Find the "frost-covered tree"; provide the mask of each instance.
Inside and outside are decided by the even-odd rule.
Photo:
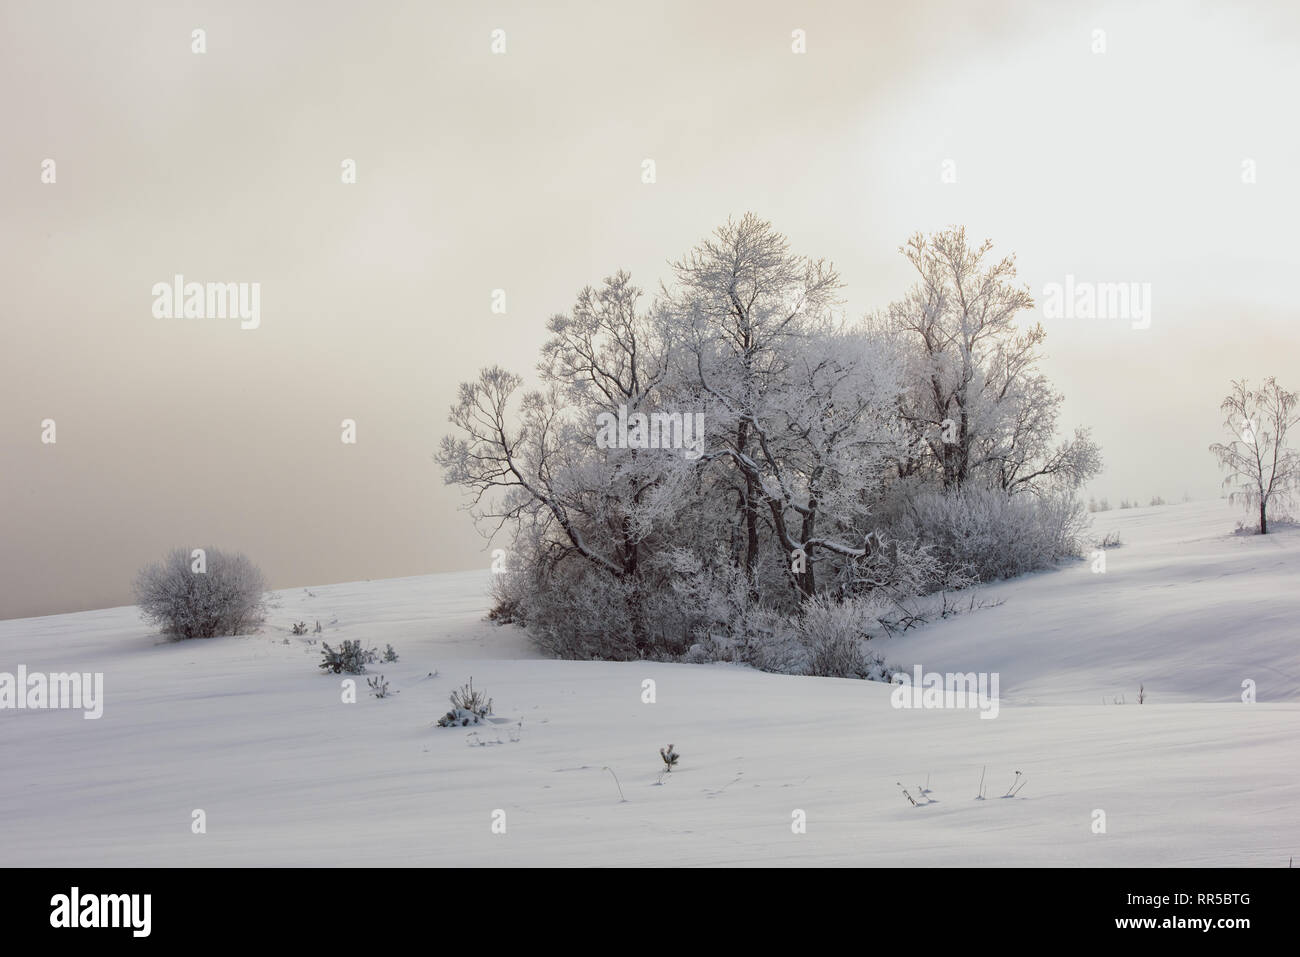
[[[145,620],[161,627],[164,634],[183,639],[245,634],[259,627],[266,618],[265,581],[259,569],[242,553],[228,553],[215,548],[206,548],[202,563],[193,561],[189,549],[179,548],[140,571],[134,583],[134,595]]]
[[[734,470],[728,482],[735,493],[736,530],[733,547],[748,574],[754,576],[759,558],[760,512],[764,503],[760,477],[752,464],[760,440],[755,424],[767,417],[775,392],[784,391],[791,368],[793,345],[826,328],[841,282],[831,264],[792,253],[787,239],[769,223],[748,212],[738,222],[730,220],[673,265],[678,288],[668,296],[667,308],[684,328],[689,363],[693,363],[695,384],[710,401],[711,436],[726,449]]]
[[[1268,534],[1268,506],[1291,495],[1300,479],[1300,456],[1287,446],[1288,432],[1300,419],[1297,394],[1284,389],[1270,376],[1258,389],[1252,389],[1246,380],[1233,381],[1231,393],[1222,401],[1220,408],[1225,415],[1224,428],[1234,436],[1228,443],[1215,443],[1209,447],[1226,473],[1222,486],[1230,492],[1230,501],[1258,510],[1260,534]]]
[[[1017,318],[1034,306],[1027,288],[1017,283],[1014,255],[994,260],[989,239],[976,246],[967,241],[965,227],[953,227],[931,235],[916,234],[900,249],[920,277],[911,292],[888,308],[882,322],[901,337],[909,362],[908,386],[900,412],[913,431],[912,455],[899,463],[902,474],[912,474],[931,461],[945,489],[959,489],[973,477],[1013,492],[1053,479],[1077,487],[1100,470],[1100,455],[1085,429],[1077,431],[1072,439],[1053,448],[1057,408],[1061,400],[1036,367],[1045,333],[1041,326],[1018,327]]]
[[[825,559],[843,564],[868,555],[872,548],[871,503],[878,497],[884,472],[901,439],[890,418],[900,386],[892,353],[865,333],[823,329],[818,334],[791,341],[785,352],[785,373],[779,387],[769,388],[755,410],[741,404],[706,375],[700,385],[719,402],[727,422],[743,422],[750,445],[748,451],[729,442],[708,453],[709,461],[730,463],[746,480],[745,494],[759,506],[764,521],[762,535],[774,550],[774,562],[788,564],[791,581],[802,599],[817,593],[816,567]]]
[[[682,440],[682,409],[665,407],[669,343],[659,319],[637,309],[640,292],[621,271],[597,289],[583,289],[571,314],[553,316],[539,369],[544,388],[523,392],[523,379],[496,367],[483,370],[477,381],[463,384],[449,418],[460,434],[444,437],[436,458],[449,482],[470,490],[473,515],[493,531],[507,524],[514,527],[514,564],[533,577],[529,589],[576,596],[592,603],[588,612],[627,620],[628,654],[636,654],[651,642],[644,603],[650,572],[641,565],[661,522],[678,521],[683,496],[678,492],[694,470],[686,448],[639,448],[635,442],[601,443],[599,419],[606,415],[621,422],[641,416],[677,416],[662,433]]]

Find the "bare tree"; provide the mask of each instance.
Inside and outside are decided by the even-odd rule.
[[[1285,390],[1271,376],[1257,389],[1250,389],[1247,380],[1233,381],[1231,392],[1219,406],[1225,415],[1224,427],[1235,436],[1230,442],[1212,444],[1209,449],[1228,473],[1222,486],[1230,491],[1230,501],[1258,509],[1261,535],[1268,532],[1267,510],[1270,503],[1287,497],[1300,479],[1300,456],[1286,446],[1288,430],[1300,420],[1297,411],[1297,394]]]
[[[1029,292],[1015,282],[1015,256],[988,262],[991,240],[973,247],[966,240],[966,229],[955,226],[932,235],[915,234],[901,250],[916,270],[920,281],[902,301],[889,306],[888,323],[909,342],[914,365],[913,390],[903,412],[937,461],[945,488],[961,488],[980,461],[979,447],[1000,412],[997,407],[1014,398],[1037,357],[1037,348],[1045,335],[1040,325],[1020,332],[1014,325],[1015,316],[1035,306]]]
[[[552,338],[543,346],[540,370],[544,379],[565,387],[574,400],[592,400],[605,411],[614,411],[621,403],[633,412],[641,406],[667,373],[667,348],[662,326],[656,325],[636,308],[643,291],[632,284],[629,272],[621,271],[605,279],[601,289],[583,288],[570,314],[556,314],[546,324]]]
[[[897,335],[908,358],[910,387],[904,395],[899,412],[910,433],[909,453],[898,460],[899,475],[921,472],[931,461],[947,489],[960,489],[973,475],[982,475],[985,484],[1011,493],[1037,489],[1044,479],[1076,487],[1101,470],[1100,453],[1085,429],[1053,448],[1057,410],[1062,399],[1036,367],[1045,333],[1039,325],[1017,329],[1016,316],[1034,305],[1027,289],[1017,284],[1014,257],[990,261],[991,241],[971,247],[963,228],[953,227],[930,236],[915,234],[901,250],[917,271],[920,281],[904,299],[893,304],[878,323]]]
[[[461,437],[444,436],[435,459],[445,472],[445,483],[461,485],[472,493],[471,511],[476,520],[498,520],[497,526],[526,518],[557,526],[570,549],[617,577],[625,574],[626,562],[608,542],[589,543],[585,534],[601,524],[589,506],[593,491],[573,480],[581,473],[579,458],[592,444],[577,437],[575,426],[563,417],[565,407],[556,390],[527,392],[518,403],[519,426],[511,425],[511,405],[523,379],[496,366],[482,370],[477,381],[461,384],[457,401],[448,418],[461,432]]]
[[[551,317],[539,369],[544,389],[522,392],[523,379],[498,367],[482,370],[477,381],[463,383],[449,418],[460,434],[444,437],[436,457],[448,482],[471,492],[470,510],[488,538],[505,525],[513,526],[515,557],[542,578],[572,557],[613,580],[624,597],[632,644],[639,648],[648,641],[641,606],[645,596],[641,558],[665,516],[674,509],[672,490],[695,466],[685,457],[636,447],[602,447],[597,440],[595,423],[603,412],[624,419],[655,412],[662,403],[670,340],[661,319],[636,308],[642,292],[620,271],[597,288],[583,288],[571,313]]]
[[[543,379],[553,384],[582,418],[593,417],[602,412],[632,414],[650,409],[668,371],[671,339],[662,320],[637,310],[642,290],[632,284],[630,274],[622,270],[605,279],[601,289],[583,288],[570,314],[554,314],[547,327],[552,336],[543,347],[539,370]],[[662,479],[662,456],[643,456],[634,447],[611,456],[618,459],[615,477],[606,491],[606,520],[614,527],[615,551],[622,576],[637,573],[644,523],[637,520],[654,488]]]

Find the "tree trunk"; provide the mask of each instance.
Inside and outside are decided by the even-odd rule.
[[[744,478],[745,486],[743,499],[741,503],[743,523],[746,537],[746,547],[744,561],[744,568],[750,583],[751,593],[756,596],[755,575],[758,557],[758,536],[757,485],[749,473],[745,471]],[[748,454],[749,424],[743,421],[738,425],[736,441],[737,451],[743,455]]]
[[[1266,506],[1265,502],[1261,499],[1259,510],[1260,514],[1260,530],[1262,535],[1267,533],[1267,529]]]
[[[814,566],[811,560],[811,555],[806,558],[805,570],[802,575],[800,603],[816,593]],[[811,498],[809,504],[809,512],[804,516],[801,536],[801,540],[806,542],[813,537],[815,527],[817,502],[816,498]],[[818,469],[818,478],[820,478],[820,469]]]
[[[634,580],[632,584],[632,591],[628,599],[628,609],[631,620],[631,637],[633,645],[639,654],[644,655],[652,643],[648,630],[644,607],[643,596],[639,581]]]

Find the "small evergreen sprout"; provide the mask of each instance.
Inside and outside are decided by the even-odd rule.
[[[366,665],[372,663],[378,658],[374,649],[363,649],[359,640],[344,640],[338,649],[331,648],[327,642],[322,641],[322,660],[319,666],[324,670],[336,673],[364,674]]]
[[[666,748],[660,748],[659,752],[666,767],[666,772],[671,772],[672,768],[676,765],[680,757],[674,750],[674,746],[670,743]]]

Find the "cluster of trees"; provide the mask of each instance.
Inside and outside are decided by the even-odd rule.
[[[723,225],[673,265],[674,280],[649,301],[624,271],[580,292],[571,311],[551,318],[538,369],[541,387],[525,390],[522,377],[494,366],[461,386],[436,458],[447,482],[467,490],[475,517],[489,535],[506,526],[513,539],[496,616],[523,621],[540,644],[560,656],[617,658],[725,653],[790,671],[868,671],[856,649],[905,598],[1042,565],[1073,551],[1084,511],[1074,492],[1101,468],[1098,450],[1083,429],[1059,442],[1055,423],[1061,399],[1038,367],[1044,332],[1020,321],[1034,303],[1016,276],[1014,257],[995,258],[990,243],[972,244],[961,227],[912,237],[901,250],[918,275],[915,286],[889,308],[852,323],[835,317],[841,280],[829,262],[796,254],[772,224],[750,215]],[[692,452],[596,442],[598,418],[634,415],[703,415],[703,441]],[[847,651],[825,666],[802,632],[812,620],[825,620]]]

